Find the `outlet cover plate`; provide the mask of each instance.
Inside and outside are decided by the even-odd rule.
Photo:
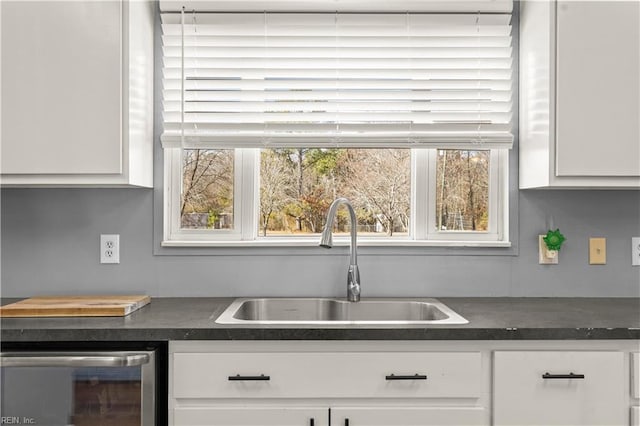
[[[100,263],[105,264],[119,264],[119,234],[100,234]]]
[[[559,252],[554,250],[548,250],[547,246],[543,239],[546,235],[539,235],[539,264],[558,264],[559,258]]]

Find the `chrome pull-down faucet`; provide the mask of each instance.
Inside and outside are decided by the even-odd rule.
[[[350,247],[350,263],[347,278],[347,297],[350,302],[358,302],[360,298],[361,289],[359,272],[357,262],[357,221],[354,209],[349,201],[345,198],[338,198],[330,206],[327,216],[327,220],[321,235],[320,246],[326,248],[331,248],[333,244],[332,241],[332,232],[333,224],[339,205],[344,204],[349,211],[351,223],[351,230],[350,234],[351,238]]]

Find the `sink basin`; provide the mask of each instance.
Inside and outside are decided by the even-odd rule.
[[[465,324],[469,322],[436,299],[418,299],[414,300],[398,299],[365,299],[359,302],[349,302],[345,300],[322,298],[244,298],[235,300],[218,318],[216,322],[222,324],[271,325],[306,325],[351,325],[438,325]]]

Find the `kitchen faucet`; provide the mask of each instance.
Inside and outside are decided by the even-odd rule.
[[[359,302],[361,290],[359,272],[357,262],[357,222],[355,212],[350,202],[345,198],[337,198],[330,206],[327,216],[327,220],[321,235],[320,246],[326,248],[331,248],[333,244],[332,241],[332,232],[333,222],[336,215],[337,208],[342,204],[346,206],[349,212],[351,221],[350,263],[347,278],[347,297],[350,302]]]

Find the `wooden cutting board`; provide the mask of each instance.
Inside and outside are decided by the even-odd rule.
[[[90,296],[44,296],[34,297],[0,307],[0,317],[66,317],[89,316],[124,316],[150,303],[150,297],[143,295],[92,295]]]

